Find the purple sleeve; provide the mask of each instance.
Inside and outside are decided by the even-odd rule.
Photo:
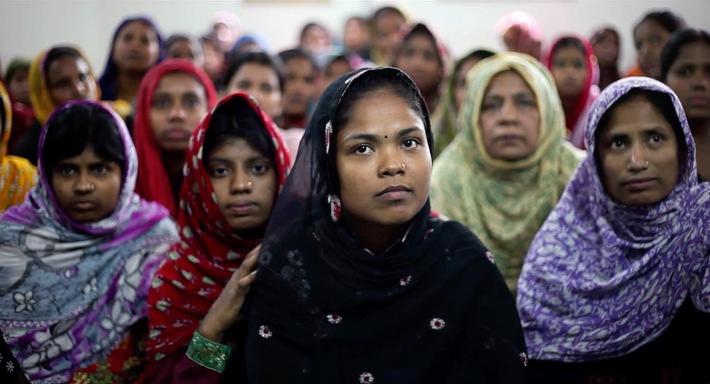
[[[174,351],[156,363],[153,367],[153,373],[151,377],[150,383],[177,384],[217,384],[222,374],[199,365],[186,356],[187,345]]]

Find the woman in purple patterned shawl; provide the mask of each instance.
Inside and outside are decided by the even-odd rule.
[[[135,382],[141,373],[140,340],[147,337],[145,302],[152,277],[168,247],[177,239],[177,232],[164,207],[141,200],[134,192],[138,164],[135,149],[124,123],[114,112],[98,103],[87,101],[73,101],[58,107],[45,125],[40,139],[39,172],[40,179],[23,204],[6,211],[0,218],[0,325],[12,350],[31,381],[35,383],[94,382]]]
[[[694,142],[679,99],[666,85],[648,78],[637,77],[618,80],[603,91],[590,114],[586,134],[587,158],[581,163],[558,204],[536,236],[527,255],[519,282],[517,302],[531,359],[527,383],[704,383],[710,380],[708,371],[700,368],[706,364],[710,339],[710,273],[707,266],[710,246],[710,185],[697,183]],[[702,353],[694,353],[692,346],[700,346]]]

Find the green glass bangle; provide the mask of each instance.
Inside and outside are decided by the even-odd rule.
[[[186,353],[187,357],[197,364],[214,371],[221,373],[224,371],[226,361],[231,351],[231,347],[214,342],[200,335],[198,331],[195,331],[192,337]]]

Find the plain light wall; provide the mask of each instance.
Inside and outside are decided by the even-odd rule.
[[[381,5],[392,4],[404,9],[414,21],[424,21],[442,36],[456,58],[475,48],[483,47],[499,50],[503,46],[494,31],[495,23],[504,15],[515,10],[524,10],[536,17],[542,26],[546,44],[562,33],[577,33],[586,36],[602,25],[615,26],[622,36],[621,67],[625,69],[634,63],[635,56],[631,34],[632,25],[648,10],[662,8],[671,9],[684,17],[689,25],[697,28],[710,29],[710,0],[675,1],[589,0],[525,1],[443,0],[420,1],[335,0],[298,1],[294,0],[274,1],[244,0],[220,1],[211,0],[191,1],[146,1],[124,0],[47,1],[31,0],[18,1],[0,0],[0,59],[5,67],[11,59],[20,56],[32,59],[41,50],[59,43],[71,43],[79,45],[88,55],[96,72],[101,75],[109,50],[110,40],[117,24],[126,16],[138,14],[149,14],[157,23],[165,36],[179,31],[198,35],[207,32],[213,14],[221,9],[235,12],[241,20],[243,32],[258,32],[267,38],[275,51],[291,47],[296,44],[301,27],[309,21],[317,21],[327,26],[337,36],[341,35],[343,22],[352,15],[367,15]]]

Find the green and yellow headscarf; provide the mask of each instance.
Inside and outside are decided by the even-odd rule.
[[[527,55],[512,53],[505,53],[481,61],[468,74],[465,100],[459,115],[460,131],[452,142],[434,162],[431,190],[431,203],[434,210],[462,223],[474,232],[494,255],[498,266],[511,290],[515,290],[525,255],[534,236],[556,204],[573,172],[583,155],[564,140],[565,130],[564,112],[551,75],[538,61]],[[540,117],[539,131],[537,147],[529,157],[516,161],[508,161],[491,158],[484,145],[480,126],[481,104],[491,79],[498,74],[512,69],[521,76],[531,88],[536,98]]]

